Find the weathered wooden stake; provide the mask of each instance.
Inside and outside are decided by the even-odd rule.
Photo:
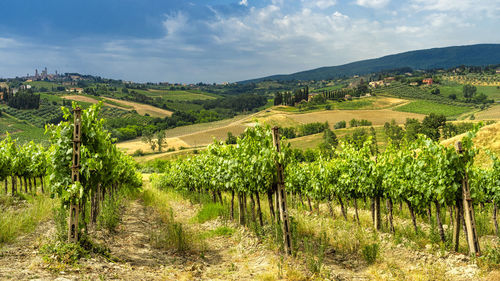
[[[81,110],[78,106],[74,111],[74,122],[73,145],[73,155],[72,178],[73,183],[80,181],[79,177],[80,159],[81,130]],[[70,209],[68,227],[68,243],[77,243],[79,240],[79,205],[75,203],[74,198],[72,198],[70,205]]]
[[[288,256],[292,254],[292,243],[290,225],[287,209],[286,197],[286,193],[284,189],[284,169],[281,163],[277,162],[277,182],[278,200],[278,204],[280,216],[282,224],[282,228],[284,245],[285,252]],[[272,129],[273,135],[273,141],[278,153],[281,150],[280,145],[279,130],[277,126]]]
[[[468,243],[469,245],[470,254],[475,255],[480,255],[480,248],[476,225],[473,205],[471,196],[470,195],[470,190],[467,173],[465,173],[464,178],[462,182],[462,192],[464,219],[466,227]],[[462,154],[463,152],[462,144],[459,140],[456,144],[457,153]]]

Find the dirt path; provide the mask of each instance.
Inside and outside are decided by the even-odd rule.
[[[275,253],[269,250],[247,231],[239,229],[230,237],[214,236],[205,239],[205,248],[202,253],[178,254],[173,250],[161,250],[152,246],[150,242],[150,234],[156,227],[154,210],[144,206],[142,200],[131,201],[125,206],[122,222],[119,226],[116,233],[112,235],[102,232],[97,232],[92,234],[94,241],[109,247],[112,255],[117,261],[113,262],[101,257],[82,259],[79,265],[60,269],[56,272],[50,270],[48,264],[43,261],[42,256],[39,252],[40,247],[52,239],[55,235],[55,226],[53,221],[46,222],[38,226],[33,233],[20,237],[13,243],[6,246],[0,250],[0,280],[163,280],[254,280],[260,275],[277,270],[275,258]],[[215,220],[202,224],[194,223],[191,218],[196,215],[198,207],[185,200],[178,200],[171,202],[175,220],[182,223],[187,228],[192,231],[201,232],[212,230],[223,225],[223,221]]]

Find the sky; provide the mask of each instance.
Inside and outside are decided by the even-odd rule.
[[[277,74],[286,74],[326,66],[330,66],[407,51],[428,48],[485,43],[500,43],[500,0],[212,0],[175,1],[171,0],[47,0],[43,1],[25,0],[0,0],[0,77],[32,75],[35,69],[48,68],[49,72],[76,72],[139,82],[219,83],[237,81]]]

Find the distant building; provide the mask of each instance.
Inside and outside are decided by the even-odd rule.
[[[408,85],[414,86],[418,86],[418,82],[412,82]]]
[[[369,86],[373,88],[378,88],[376,87],[384,86],[384,81],[382,80],[378,81],[375,81],[369,82]]]
[[[497,70],[496,68],[496,73],[499,74],[500,74],[500,68],[498,68]]]
[[[385,79],[384,77],[384,82],[391,82],[395,81],[395,77],[386,77]]]
[[[423,79],[422,82],[423,84],[432,85],[433,83],[433,79],[431,78],[425,78],[427,79]]]
[[[70,87],[69,92],[76,92],[81,94],[82,92],[83,94],[83,88],[71,88]]]
[[[344,99],[346,100],[350,100],[348,101],[352,100],[352,96],[350,95],[345,95]]]

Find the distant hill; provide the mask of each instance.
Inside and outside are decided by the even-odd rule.
[[[500,44],[477,44],[479,45],[458,46],[411,51],[382,57],[374,59],[364,60],[337,66],[319,68],[295,73],[287,75],[276,75],[238,82],[241,83],[260,82],[266,80],[277,80],[281,81],[300,80],[325,80],[356,75],[360,75],[398,68],[409,67],[415,70],[425,70],[439,68],[449,68],[461,65],[475,66],[479,66],[495,64],[500,64]]]

